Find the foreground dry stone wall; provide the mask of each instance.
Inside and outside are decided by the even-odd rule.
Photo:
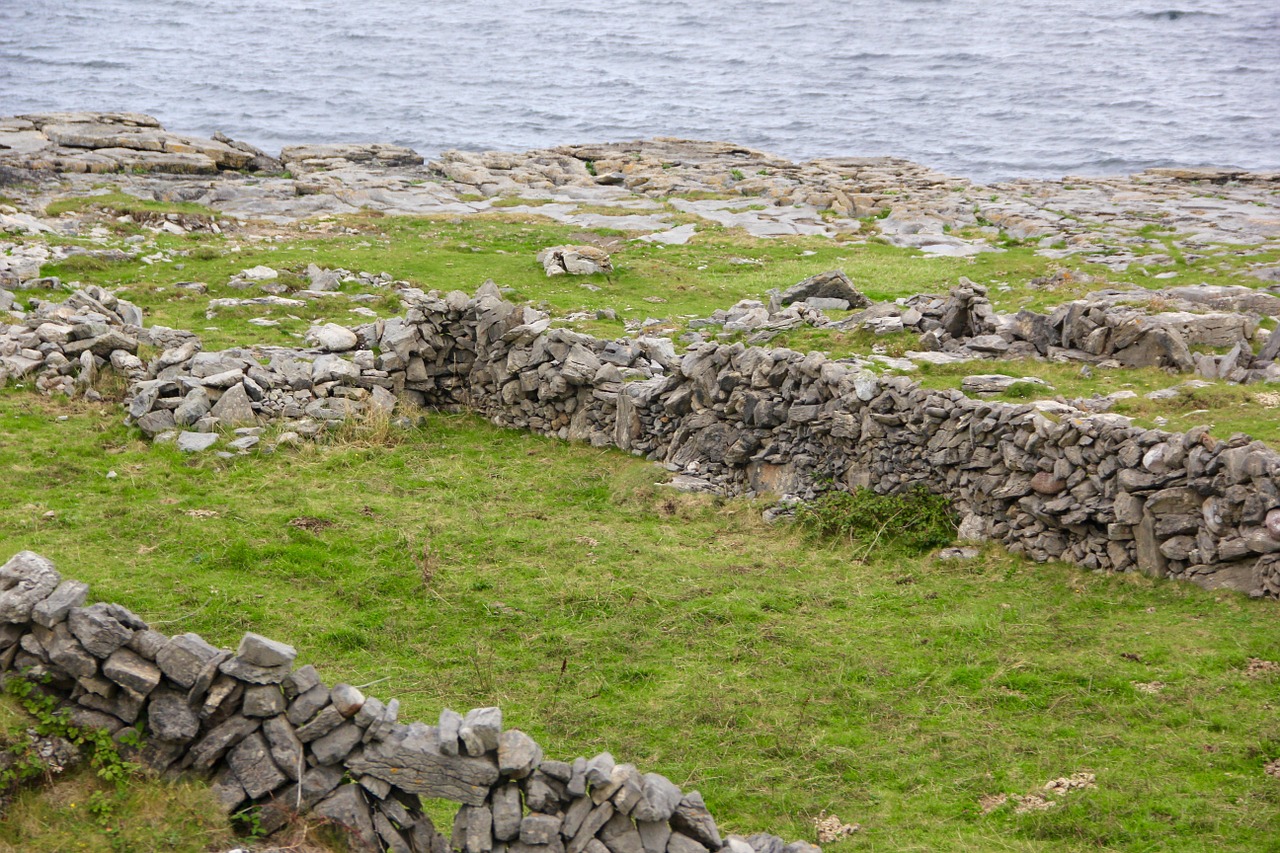
[[[1122,416],[970,399],[958,391],[923,389],[906,377],[877,375],[857,360],[832,360],[821,354],[704,341],[678,354],[670,340],[651,337],[606,341],[556,327],[544,313],[505,301],[497,287],[487,282],[474,296],[400,288],[407,314],[352,329],[332,325],[313,330],[314,349],[255,348],[208,353],[190,333],[137,326],[137,309],[96,287],[75,292],[65,303],[36,302],[0,343],[0,366],[44,389],[91,393],[91,373],[110,368],[130,378],[128,418],[146,434],[192,451],[214,447],[227,427],[239,433],[221,452],[246,452],[259,441],[263,421],[284,422],[286,439],[315,435],[330,423],[373,412],[390,413],[400,404],[479,412],[498,424],[629,451],[664,464],[687,486],[730,494],[767,493],[810,499],[825,489],[868,487],[885,494],[920,486],[950,498],[964,519],[960,532],[965,539],[993,539],[1036,560],[1063,559],[1093,570],[1137,571],[1260,596],[1280,596],[1280,456],[1243,435],[1218,441],[1203,427],[1181,434],[1137,428]],[[134,353],[142,341],[162,351],[145,365]]]
[[[382,702],[347,684],[325,685],[312,665],[297,667],[294,647],[247,632],[235,651],[214,647],[195,634],[164,636],[120,604],[88,604],[88,585],[62,576],[50,560],[25,550],[0,567],[0,675],[27,677],[66,702],[73,725],[112,731],[124,754],[164,774],[194,773],[211,779],[216,796],[228,812],[255,806],[261,830],[271,833],[302,812],[344,824],[367,850],[414,853],[584,853],[816,853],[817,847],[764,834],[722,838],[698,791],[682,791],[663,776],[618,763],[608,753],[569,762],[546,759],[540,746],[520,730],[504,728],[501,709],[489,706],[461,714],[445,708],[436,725],[398,722],[398,701]],[[441,836],[420,806],[422,796],[461,803],[449,840]],[[142,746],[130,746],[126,732],[142,731]]]

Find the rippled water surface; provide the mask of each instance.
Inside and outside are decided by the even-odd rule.
[[[1129,172],[1153,165],[1205,164],[1280,168],[1280,4],[1275,1],[1068,0],[1017,4],[994,0],[723,0],[701,3],[655,0],[578,4],[562,0],[476,3],[457,0],[281,0],[253,5],[234,0],[0,0],[0,114],[70,108],[123,109],[153,113],[170,129],[208,134],[220,130],[272,150],[296,141],[396,141],[428,154],[448,148],[509,149],[665,135],[727,139],[793,157],[894,154],[975,178]]]

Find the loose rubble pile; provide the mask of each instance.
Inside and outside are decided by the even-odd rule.
[[[263,422],[283,421],[280,442],[318,434],[325,424],[370,411],[390,416],[401,399],[414,406],[477,411],[497,423],[645,455],[709,490],[816,497],[822,483],[845,489],[865,485],[885,494],[920,484],[948,496],[967,518],[966,536],[995,539],[1037,560],[1062,558],[1095,570],[1140,571],[1258,595],[1280,595],[1280,457],[1260,442],[1214,440],[1203,427],[1182,435],[1133,427],[1125,417],[1084,412],[1067,406],[1010,405],[971,399],[960,392],[924,390],[905,377],[877,377],[858,359],[834,360],[815,353],[703,342],[680,355],[666,338],[603,340],[552,326],[548,314],[506,302],[491,281],[473,295],[401,289],[407,315],[348,329],[330,325],[313,330],[314,349],[261,348],[205,353],[192,335],[125,324],[135,309],[95,287],[75,294],[63,305],[42,303],[0,343],[0,364],[16,373],[35,373],[37,386],[60,390],[86,388],[85,373],[111,366],[129,377],[128,418],[146,434],[195,451],[213,446],[221,429],[239,428],[230,450],[244,452],[258,442]],[[938,330],[972,331],[993,316],[976,289],[947,299]],[[1050,316],[1071,318],[1062,331],[1088,322],[1088,315],[1071,306]],[[131,353],[143,339],[162,351],[145,365]],[[974,392],[999,391],[1017,379],[995,375],[996,387],[973,385]],[[1144,335],[1172,334],[1160,326]]]
[[[382,702],[347,684],[325,685],[312,665],[297,667],[294,647],[246,632],[235,652],[214,647],[195,634],[164,636],[120,604],[87,604],[88,585],[62,576],[48,559],[24,550],[0,567],[0,671],[4,678],[25,677],[64,701],[73,725],[111,731],[124,755],[168,776],[191,772],[211,779],[216,797],[228,813],[253,806],[261,832],[273,833],[297,814],[312,814],[345,825],[364,850],[412,853],[580,853],[814,853],[816,846],[765,834],[722,837],[698,791],[682,791],[664,776],[617,763],[609,752],[568,762],[546,759],[540,746],[518,729],[505,729],[500,708],[478,708],[463,715],[445,708],[436,725],[398,722],[399,701]],[[421,808],[420,796],[462,803],[449,841],[440,835]],[[137,727],[144,733],[140,747],[124,736]]]

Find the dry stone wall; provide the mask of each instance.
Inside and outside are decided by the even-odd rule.
[[[407,314],[348,330],[327,327],[314,337],[325,345],[313,350],[266,348],[206,353],[190,334],[134,325],[136,309],[97,287],[74,293],[64,304],[37,303],[0,343],[0,369],[31,378],[40,389],[92,392],[86,374],[111,367],[131,378],[127,415],[143,432],[193,450],[214,445],[218,428],[238,428],[229,449],[244,453],[257,442],[262,420],[283,420],[294,437],[316,434],[327,423],[370,412],[392,413],[401,400],[421,406],[477,411],[498,424],[625,450],[665,464],[687,483],[728,494],[767,492],[809,499],[828,488],[868,487],[885,494],[919,486],[949,497],[964,517],[964,537],[995,540],[1036,560],[1064,559],[1094,570],[1135,571],[1263,596],[1280,596],[1280,456],[1244,435],[1218,441],[1202,427],[1183,434],[1137,428],[1121,416],[970,399],[958,391],[924,389],[906,377],[875,375],[857,360],[832,360],[820,354],[705,342],[678,353],[669,339],[647,337],[606,341],[552,326],[547,314],[508,302],[489,282],[473,295],[400,289]],[[145,365],[133,353],[140,341],[163,350]]]
[[[638,453],[730,493],[769,492],[811,498],[823,488],[867,487],[886,494],[920,485],[950,498],[965,517],[963,532],[969,537],[994,539],[1036,560],[1065,559],[1090,569],[1144,572],[1258,595],[1280,595],[1280,457],[1262,443],[1240,436],[1220,442],[1201,427],[1184,434],[1137,428],[1120,415],[1047,414],[1033,405],[1009,405],[971,399],[956,391],[924,389],[905,377],[875,375],[856,364],[788,350],[704,343],[677,355],[669,341],[649,338],[608,342],[550,326],[548,317],[483,292],[469,300],[462,294],[415,296],[406,319],[375,324],[362,331],[395,389],[408,391],[421,405],[474,409],[497,423]]]
[[[111,731],[126,755],[164,774],[192,773],[210,778],[218,800],[228,812],[255,806],[259,828],[270,834],[298,814],[308,813],[343,824],[364,849],[405,853],[579,853],[816,853],[813,845],[764,834],[723,838],[698,791],[682,791],[665,777],[616,762],[609,753],[565,762],[545,758],[541,747],[520,730],[505,728],[501,709],[489,706],[461,714],[445,708],[436,725],[398,722],[399,702],[383,702],[348,684],[325,685],[312,665],[297,667],[294,647],[247,632],[234,652],[213,646],[194,633],[166,637],[120,604],[88,604],[88,585],[63,577],[50,560],[25,550],[0,567],[0,678],[26,677],[65,702],[72,724]],[[421,807],[421,797],[447,799],[461,804],[449,840],[440,835]],[[141,730],[141,747],[124,735]]]

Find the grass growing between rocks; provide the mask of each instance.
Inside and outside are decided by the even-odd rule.
[[[1280,676],[1255,661],[1277,660],[1280,623],[1274,604],[1141,577],[1093,575],[1062,565],[1031,565],[991,547],[969,562],[874,549],[760,521],[759,504],[680,495],[655,484],[661,473],[639,459],[492,427],[472,417],[431,415],[407,434],[349,432],[338,441],[231,460],[185,457],[123,428],[118,407],[44,399],[13,388],[0,391],[0,464],[6,472],[6,500],[0,508],[0,556],[29,548],[52,558],[65,573],[93,583],[95,598],[123,602],[166,633],[194,631],[227,646],[248,629],[291,643],[331,681],[375,682],[366,693],[403,700],[402,719],[434,720],[441,707],[503,706],[508,725],[526,729],[557,759],[604,750],[703,793],[725,832],[770,831],[813,840],[813,821],[825,812],[862,827],[832,850],[1258,850],[1280,834],[1280,782],[1263,769],[1280,754],[1275,705]],[[1046,781],[1092,773],[1094,786],[1046,795]],[[1021,811],[1039,793],[1057,805]]]
[[[140,775],[117,781],[105,778],[85,761],[61,773],[52,772],[34,757],[26,732],[36,722],[13,695],[0,695],[0,760],[0,777],[5,783],[0,798],[0,851],[19,853],[66,853],[70,851],[200,851],[231,846],[236,839],[218,810],[208,786],[192,781],[170,783]],[[13,782],[17,768],[31,769],[20,784]]]

